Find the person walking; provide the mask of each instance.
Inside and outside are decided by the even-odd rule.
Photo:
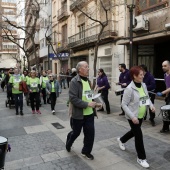
[[[123,63],[121,64],[119,64],[119,70],[121,73],[119,77],[119,83],[115,83],[118,85],[121,85],[121,89],[122,87],[123,89],[127,87],[131,81],[129,74],[129,70],[127,69],[125,64]],[[125,115],[124,111],[121,106],[122,113],[119,114],[119,116]],[[122,102],[123,95],[121,95],[121,100]]]
[[[61,88],[59,83],[55,78],[54,80],[54,75],[50,74],[52,75],[49,75],[49,80],[46,84],[46,92],[49,94],[51,102],[51,110],[53,115],[55,115],[55,110],[56,100],[58,96],[59,98],[59,94],[61,93]]]
[[[12,89],[12,94],[14,97],[15,103],[16,115],[19,115],[19,111],[18,109],[20,106],[20,115],[24,116],[22,115],[24,115],[23,110],[23,92],[21,91],[19,91],[19,84],[22,80],[23,82],[23,79],[21,75],[20,76],[19,71],[16,67],[14,70],[14,74],[11,76],[10,77],[9,82],[10,86]]]
[[[144,77],[143,82],[146,84],[148,92],[149,92],[149,96],[152,103],[154,104],[155,96],[154,92],[155,92],[156,85],[155,80],[152,74],[147,70],[147,66],[142,64],[142,65],[139,66],[144,70]],[[154,122],[155,115],[156,114],[149,109],[149,113],[150,117],[149,119],[153,127],[154,125],[155,127],[155,120]],[[146,112],[146,116],[145,114],[144,120],[146,120],[147,116],[147,110]]]
[[[69,89],[69,85],[72,77],[71,76],[71,70],[69,68],[66,73],[67,78],[66,76],[67,84],[67,85]]]
[[[108,81],[108,79],[103,69],[100,68],[98,71],[97,85],[96,86],[94,90],[96,91],[97,89],[98,93],[101,93],[101,95],[105,103],[106,107],[107,114],[110,114],[110,105],[108,100],[108,96],[110,87],[110,85]],[[104,110],[103,106],[100,110],[97,111],[104,111]]]
[[[89,72],[89,67],[87,62],[83,61],[82,61],[78,63],[76,67],[77,71],[77,75],[72,79],[70,83],[69,94],[69,99],[72,104],[72,131],[68,133],[66,143],[66,149],[69,153],[71,150],[71,148],[73,144],[76,139],[80,134],[83,127],[84,139],[84,145],[81,152],[82,156],[86,157],[88,159],[92,160],[95,158],[94,157],[91,153],[93,147],[95,131],[94,124],[94,117],[93,108],[95,108],[97,103],[92,101],[92,92],[87,76],[88,78]]]
[[[163,96],[161,95],[166,94],[166,98],[165,99],[166,105],[169,105],[170,103],[170,89],[169,91],[170,87],[170,62],[167,60],[162,63],[162,68],[165,73],[164,76],[164,78],[166,86],[166,90],[162,92],[158,92],[157,95],[159,96]],[[165,133],[169,132],[169,128],[170,122],[168,121],[164,121],[163,119],[163,126],[161,130],[160,129],[160,133]]]
[[[131,130],[121,137],[122,138],[117,138],[118,143],[121,150],[125,150],[125,145],[123,144],[133,137],[135,138],[135,146],[137,153],[137,161],[142,167],[147,168],[149,167],[149,164],[147,163],[145,150],[143,141],[143,137],[141,128],[142,122],[146,112],[147,106],[149,106],[152,112],[155,112],[155,109],[149,97],[149,95],[145,83],[143,83],[144,73],[143,69],[139,66],[135,66],[130,69],[130,76],[132,80],[132,82],[128,85],[124,91],[124,93],[122,101],[122,107],[125,113],[125,115],[129,123]]]
[[[43,97],[44,104],[46,104],[47,100],[46,97],[47,99],[46,90],[46,84],[49,80],[45,71],[43,71],[42,76],[40,78],[40,82],[41,90]]]
[[[32,114],[38,113],[36,114],[41,114],[40,109],[39,111],[40,103],[40,89],[41,91],[40,84],[40,80],[37,76],[36,78],[36,71],[34,70],[32,70],[30,76],[28,83],[28,87],[29,91],[30,99],[32,111]],[[35,110],[35,106],[34,101],[36,104],[36,113]]]
[[[60,81],[61,89],[63,86],[65,90],[66,89],[65,82],[65,74],[63,70],[63,67],[61,71],[59,74]]]

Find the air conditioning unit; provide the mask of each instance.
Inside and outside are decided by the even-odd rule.
[[[144,15],[138,15],[140,16],[136,16],[135,19],[135,28],[133,28],[133,31],[137,32],[136,31],[144,30],[148,31],[149,27],[149,21],[148,17],[147,17]]]

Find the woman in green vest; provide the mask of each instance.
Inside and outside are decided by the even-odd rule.
[[[49,76],[49,80],[46,84],[46,89],[47,93],[50,97],[51,102],[51,106],[52,114],[55,115],[55,110],[56,98],[59,97],[59,93],[61,93],[61,87],[58,81],[54,79],[54,77],[51,73]]]
[[[21,75],[19,73],[18,69],[16,69],[18,68],[14,69],[14,75],[12,76],[10,76],[9,83],[12,88],[12,93],[14,97],[15,101],[16,116],[17,115],[19,114],[18,109],[20,105],[20,115],[23,115],[23,92],[21,91],[19,91],[19,84],[23,79]]]
[[[38,113],[36,114],[41,114],[40,109],[39,111],[40,101],[40,80],[37,76],[36,78],[36,72],[33,70],[32,69],[29,80],[28,81],[28,87],[30,94],[30,99],[32,111],[33,114]],[[35,107],[34,100],[36,104],[36,105]],[[36,107],[36,112],[35,110]]]
[[[40,83],[42,91],[43,99],[44,100],[44,104],[46,104],[46,84],[49,80],[45,71],[43,71],[42,76],[40,78]]]

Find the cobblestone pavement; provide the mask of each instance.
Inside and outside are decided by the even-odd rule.
[[[111,108],[111,114],[107,116],[106,112],[98,112],[98,118],[95,119],[95,141],[92,154],[96,158],[92,161],[88,160],[81,156],[81,150],[83,142],[83,134],[76,140],[70,153],[65,150],[65,142],[67,133],[70,131],[69,119],[66,105],[68,97],[68,89],[63,89],[63,92],[57,100],[56,109],[56,115],[52,115],[50,109],[50,105],[43,105],[40,109],[42,113],[41,115],[32,115],[30,106],[27,107],[24,100],[24,116],[16,116],[14,108],[5,107],[6,93],[1,91],[0,94],[0,136],[6,137],[11,145],[12,151],[6,154],[5,170],[119,170],[136,170],[143,169],[136,163],[136,153],[134,143],[134,139],[132,139],[126,143],[126,151],[120,150],[116,141],[117,137],[122,135],[129,130],[129,126],[124,116],[118,116],[121,112],[120,105],[120,96],[115,96],[114,92],[110,92],[109,97]],[[156,126],[152,127],[148,119],[144,122],[142,127],[147,158],[150,165],[150,169],[160,170],[170,170],[170,133],[166,134],[160,134],[159,132],[162,127],[162,118],[159,116],[160,108],[165,102],[157,99],[155,102],[156,110]],[[56,124],[60,125],[57,129],[54,125]]]

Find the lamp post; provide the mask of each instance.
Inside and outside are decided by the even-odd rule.
[[[46,38],[46,42],[48,46],[48,54],[47,58],[48,56],[48,61],[47,59],[48,63],[48,70],[50,70],[50,45],[51,37],[49,36],[47,37]]]
[[[133,10],[135,7],[135,0],[128,0],[126,1],[127,5],[128,10],[129,8],[130,20],[130,26],[129,33],[130,31],[129,46],[130,53],[129,62],[129,68],[133,67],[132,66],[133,52],[133,31],[132,33],[133,29],[132,31],[133,27]]]

